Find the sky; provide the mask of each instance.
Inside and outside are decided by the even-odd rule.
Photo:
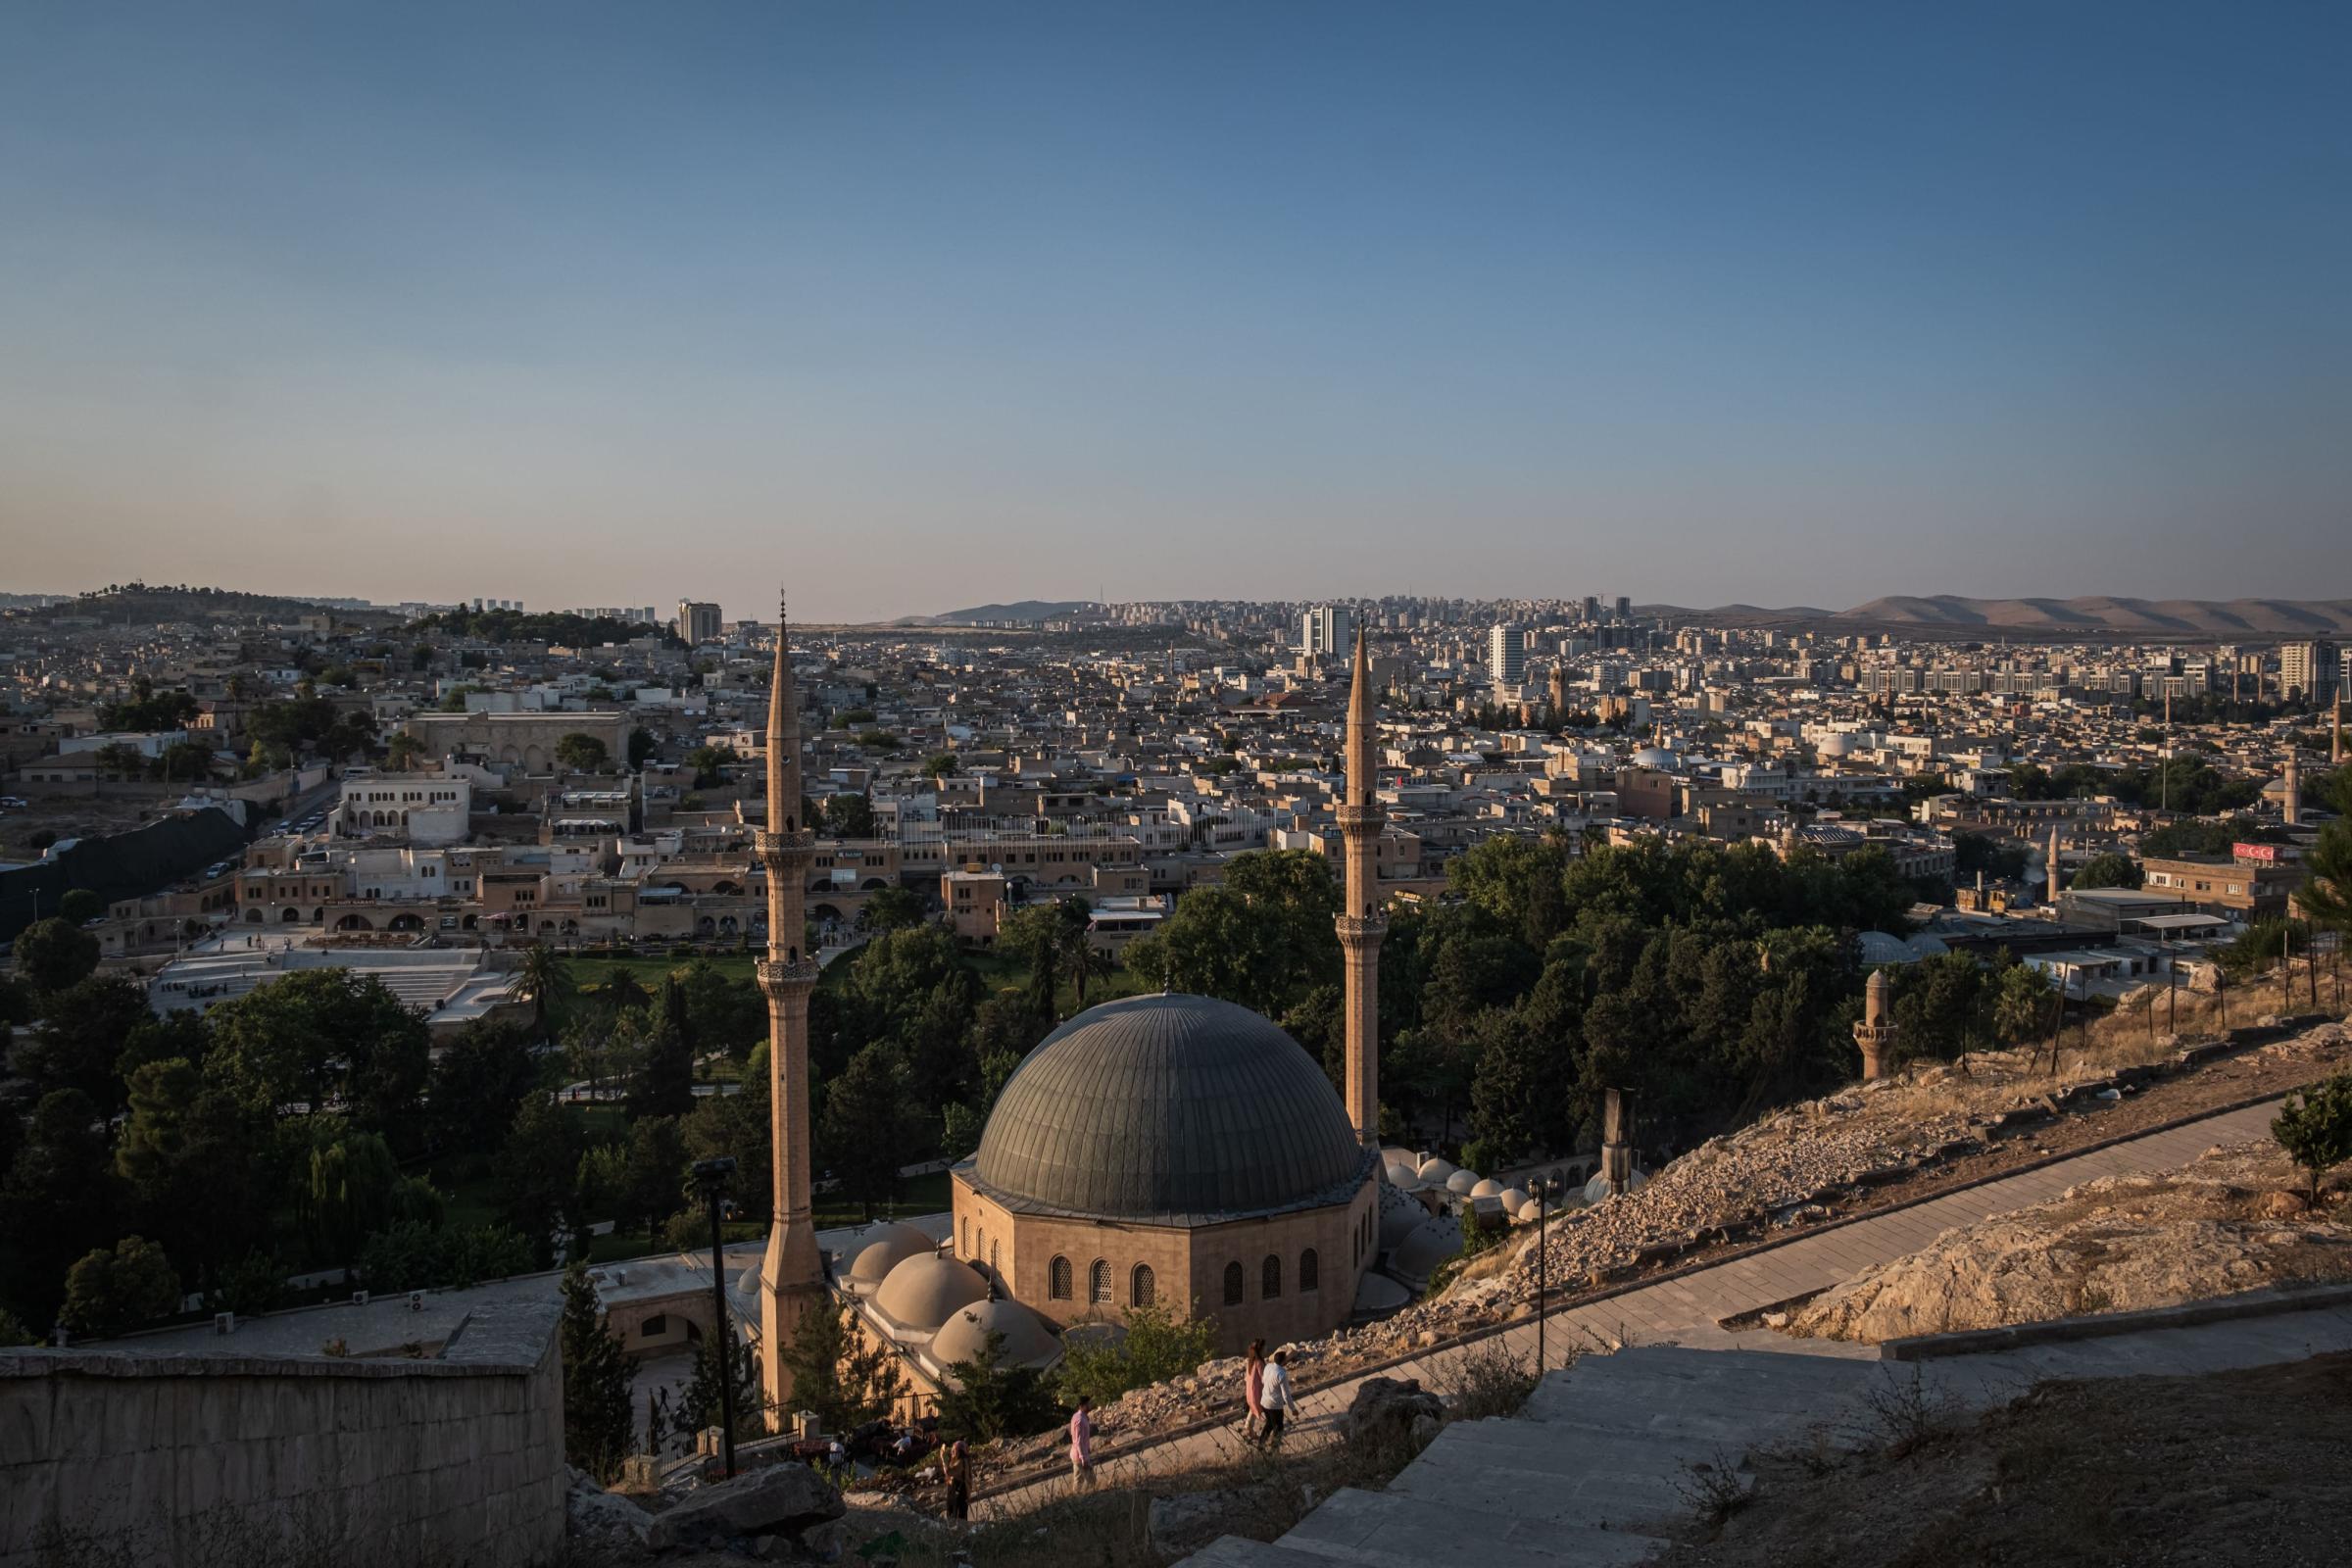
[[[1013,599],[1630,594],[1640,602],[1849,606],[1883,594],[2352,597],[2351,8],[2338,4],[1781,4],[971,3],[152,4],[15,0],[0,10],[0,590],[70,591],[134,578],[392,600],[517,597],[534,609],[713,600],[751,615],[787,587],[798,616],[863,619]]]

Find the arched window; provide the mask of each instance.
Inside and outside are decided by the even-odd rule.
[[[1278,1298],[1282,1294],[1282,1263],[1278,1254],[1268,1254],[1264,1259],[1261,1270],[1261,1298],[1267,1299]]]
[[[989,1268],[992,1275],[1001,1275],[1000,1258],[1000,1250],[1001,1243],[991,1242],[989,1250]]]
[[[1090,1267],[1090,1301],[1100,1304],[1108,1304],[1111,1298],[1109,1266],[1105,1260],[1096,1259]]]
[[[1316,1291],[1319,1283],[1319,1258],[1316,1250],[1310,1248],[1302,1250],[1299,1256],[1298,1274],[1298,1289],[1301,1294]]]
[[[967,1258],[971,1256],[972,1228],[970,1219],[967,1215],[961,1222],[962,1243],[961,1253]]]
[[[1224,1272],[1224,1304],[1230,1306],[1242,1304],[1244,1299],[1245,1270],[1239,1260],[1228,1263]]]
[[[1066,1256],[1056,1255],[1051,1259],[1049,1274],[1049,1295],[1051,1298],[1065,1300],[1071,1298],[1073,1292],[1073,1270],[1071,1262]]]
[[[1134,1266],[1131,1277],[1131,1307],[1149,1307],[1153,1304],[1155,1296],[1155,1282],[1153,1272],[1148,1265],[1140,1263]]]
[[[649,1339],[658,1338],[666,1333],[666,1314],[655,1314],[644,1320],[641,1329],[641,1337]]]

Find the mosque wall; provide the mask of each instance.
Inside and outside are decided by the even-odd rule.
[[[169,1564],[263,1558],[262,1541],[324,1546],[353,1568],[424,1562],[535,1562],[564,1542],[565,1479],[557,1302],[487,1306],[470,1315],[434,1358],[143,1351],[105,1344],[87,1349],[0,1351],[0,1568],[30,1568],[55,1560],[59,1537],[86,1540],[85,1559]]]

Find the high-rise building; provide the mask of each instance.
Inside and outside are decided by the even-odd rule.
[[[2280,649],[2280,693],[2290,701],[2313,705],[2331,701],[2336,691],[2339,674],[2338,650],[2331,641],[2311,641],[2285,644]]]
[[[1615,599],[1615,617],[1621,622],[1630,621],[1632,617],[1630,596],[1620,595]]]
[[[1525,631],[1517,624],[1505,622],[1494,625],[1490,632],[1488,664],[1491,681],[1497,686],[1516,686],[1522,682],[1525,672]]]
[[[1337,657],[1345,654],[1354,640],[1355,623],[1353,613],[1345,607],[1319,606],[1305,611],[1302,620],[1299,651],[1310,658]]]
[[[722,623],[719,605],[682,600],[678,605],[677,627],[678,635],[689,644],[696,645],[714,640],[720,636]]]

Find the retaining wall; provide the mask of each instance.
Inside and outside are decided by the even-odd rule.
[[[491,1304],[471,1312],[431,1359],[144,1351],[131,1348],[0,1350],[0,1568],[45,1568],[61,1539],[92,1542],[92,1558],[173,1565],[220,1559],[224,1540],[286,1539],[324,1547],[349,1568],[398,1564],[521,1568],[547,1558],[564,1541],[565,1484],[559,1304],[550,1301]]]

